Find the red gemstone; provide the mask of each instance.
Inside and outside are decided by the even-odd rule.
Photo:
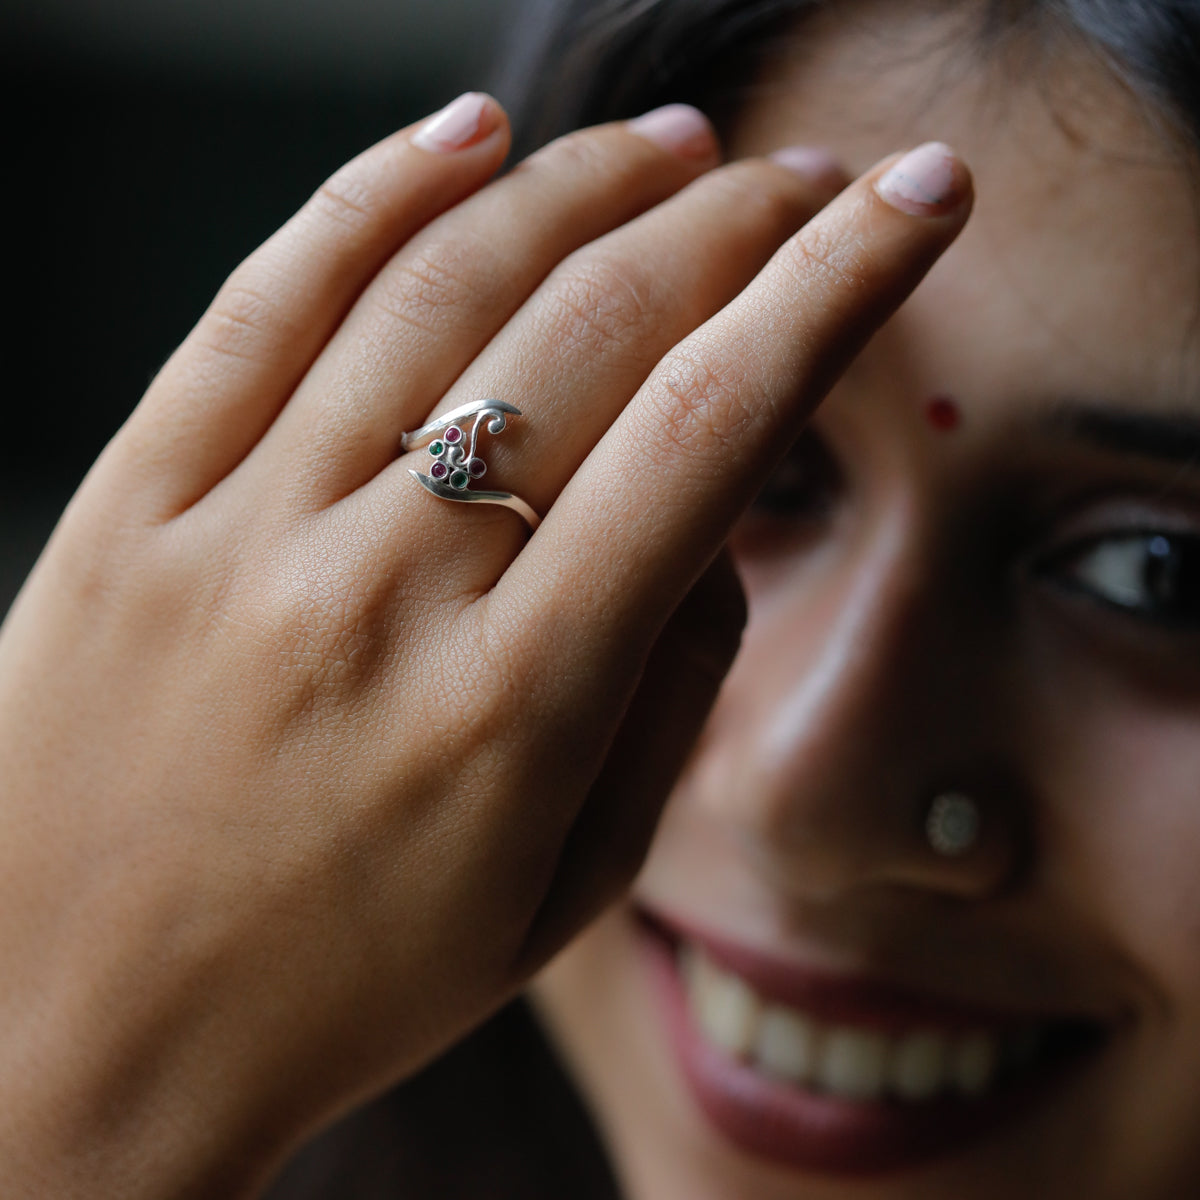
[[[444,432],[444,439],[451,444],[456,444],[461,441],[463,435],[462,430],[455,426],[451,426]]]

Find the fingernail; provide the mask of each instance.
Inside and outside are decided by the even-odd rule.
[[[876,192],[888,203],[901,211],[915,215],[942,215],[952,211],[965,196],[968,188],[968,175],[965,168],[953,151],[943,143],[931,142],[912,150],[891,167],[876,183]]]
[[[680,157],[693,160],[716,159],[718,152],[717,139],[711,123],[698,109],[686,104],[672,104],[651,111],[628,122],[629,130]]]
[[[460,96],[424,122],[411,139],[412,144],[427,150],[443,153],[464,149],[483,140],[498,127],[500,120],[499,109],[488,95],[472,92]]]
[[[849,182],[849,176],[830,150],[820,147],[798,145],[782,148],[769,155],[771,160],[818,186],[833,192],[841,191]]]

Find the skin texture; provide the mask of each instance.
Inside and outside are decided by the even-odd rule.
[[[792,440],[833,379],[960,231],[971,207],[970,177],[960,164],[942,203],[903,213],[874,190],[885,163],[842,192],[764,159],[719,168],[712,136],[693,132],[672,149],[622,125],[567,137],[490,186],[509,144],[503,113],[477,98],[473,115],[438,122],[432,149],[403,130],[341,170],[294,220],[236,271],[85,481],[7,621],[0,642],[0,974],[0,1151],[7,1195],[123,1198],[250,1195],[304,1134],[424,1063],[515,992],[581,925],[627,886],[643,857],[656,817],[736,649],[745,610],[720,548],[758,486],[762,457]],[[532,539],[511,512],[443,503],[414,485],[395,450],[400,432],[479,396],[515,397],[526,416],[489,448],[489,486],[518,491],[547,517]]]
[[[750,514],[732,540],[751,615],[740,653],[672,799],[631,897],[587,931],[541,978],[537,1000],[591,1101],[633,1200],[850,1200],[950,1197],[1177,1200],[1200,1189],[1200,874],[1200,636],[1193,592],[1190,627],[1163,625],[1146,608],[1116,609],[1107,575],[1085,557],[1054,564],[1054,552],[1081,538],[1146,529],[1195,536],[1200,527],[1200,473],[1045,424],[1069,400],[1140,413],[1199,415],[1195,195],[1178,153],[1088,52],[1071,43],[1021,47],[1024,88],[1003,59],[976,60],[962,26],[898,4],[837,9],[809,27],[753,97],[733,139],[736,154],[804,141],[830,148],[852,173],[891,146],[937,136],[972,162],[979,201],[965,233],[858,358],[814,418],[811,434],[838,466],[829,489],[783,488],[789,507]],[[778,1168],[737,1149],[703,1118],[682,1082],[636,942],[632,914],[641,906],[814,969],[877,975],[936,995],[1035,1013],[1057,1007],[1111,1020],[1114,1032],[1085,1077],[992,1137],[890,1177],[852,1182]],[[978,849],[956,860],[933,856],[920,838],[923,807],[945,787],[967,789],[983,807],[986,832]],[[935,394],[954,395],[964,418],[951,437],[929,428],[923,405]]]

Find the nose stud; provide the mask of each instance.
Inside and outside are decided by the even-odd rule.
[[[925,831],[929,844],[935,852],[947,857],[955,857],[969,850],[978,840],[981,823],[980,806],[970,797],[960,792],[944,792],[932,799],[925,821]]]

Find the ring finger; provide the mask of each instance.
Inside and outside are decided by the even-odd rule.
[[[542,514],[666,352],[744,290],[781,244],[821,208],[846,180],[816,156],[784,156],[779,161],[747,160],[714,171],[635,220],[575,252],[562,262],[449,390],[439,409],[444,412],[488,396],[514,403],[523,413],[512,434],[487,444],[487,489],[516,493]],[[489,549],[458,557],[461,571],[436,573],[451,588],[466,578],[470,586],[487,587],[502,573],[524,535],[519,522],[494,510],[491,516],[440,503],[416,491],[407,476],[414,461],[403,458],[381,476],[377,486],[386,492],[401,489],[395,500],[417,510],[425,536],[410,543],[424,557],[431,539],[454,557],[456,525],[503,526],[485,541]],[[379,504],[374,488],[367,488],[362,502]]]
[[[259,450],[302,491],[308,504],[317,509],[343,497],[373,477],[395,455],[400,430],[421,423],[452,383],[559,261],[580,246],[658,203],[718,162],[718,147],[710,125],[697,110],[676,104],[636,120],[571,134],[544,148],[507,175],[432,222],[405,245],[377,275],[309,371]]]

